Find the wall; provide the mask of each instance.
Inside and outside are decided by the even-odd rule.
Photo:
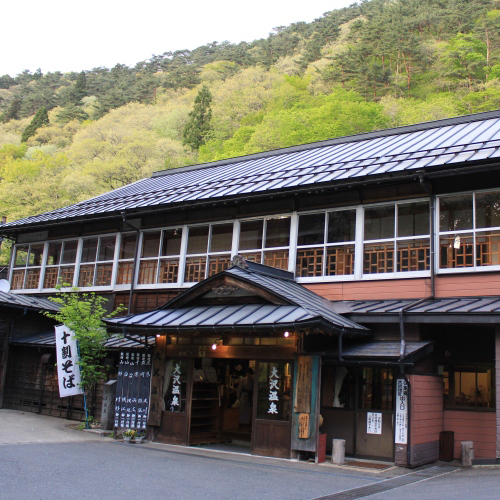
[[[439,459],[439,434],[443,429],[443,384],[442,377],[426,375],[409,375],[409,380],[411,385],[410,424],[410,463],[414,466],[433,462]],[[407,465],[407,446],[396,445],[396,464],[401,465]]]
[[[475,459],[494,459],[496,456],[496,427],[497,425],[495,412],[468,411],[444,410],[444,430],[455,432],[454,441],[454,456],[457,460],[461,458],[461,441],[474,441],[474,453]]]
[[[500,327],[497,327],[495,338],[495,362],[496,384],[496,438],[497,436],[496,445],[496,458],[500,458]]]
[[[305,284],[307,288],[324,297],[331,300],[414,299],[422,298],[430,295],[430,278],[415,278],[413,279],[396,279],[349,282],[336,282],[312,284]],[[487,296],[492,295],[497,297],[500,293],[500,273],[485,272],[465,274],[436,276],[435,285],[436,298],[445,297],[468,297]]]

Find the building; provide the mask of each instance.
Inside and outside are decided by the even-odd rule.
[[[454,432],[453,456],[460,458],[460,441],[474,441],[476,461],[493,462],[500,458],[499,371],[500,337],[500,110],[331,140],[212,163],[159,172],[153,176],[79,204],[2,225],[1,236],[16,240],[9,274],[13,295],[47,296],[60,281],[108,295],[113,305],[127,304],[130,315],[109,321],[109,328],[154,347],[147,424],[156,440],[184,445],[237,439],[250,441],[253,453],[272,456],[320,455],[326,434],[327,451],[335,438],[345,439],[348,456],[385,459],[408,467],[438,460],[443,430]],[[242,377],[253,369],[256,376]]]

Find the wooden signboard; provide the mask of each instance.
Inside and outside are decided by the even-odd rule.
[[[298,359],[297,375],[295,391],[294,411],[298,413],[304,413],[311,414],[311,400],[312,380],[313,360],[312,356],[299,356]]]
[[[308,439],[309,437],[309,429],[310,415],[307,413],[301,413],[300,415],[299,413],[298,428],[298,437],[302,439]]]
[[[156,344],[153,356],[152,365],[151,388],[150,403],[148,419],[148,425],[159,426],[161,422],[162,405],[165,361],[166,336],[160,336],[156,338]]]

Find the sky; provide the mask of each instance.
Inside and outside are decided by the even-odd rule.
[[[101,66],[110,68],[119,63],[131,66],[156,54],[183,49],[193,49],[208,42],[228,40],[233,43],[264,38],[277,26],[285,26],[298,21],[310,22],[328,11],[347,6],[355,0],[314,0],[287,2],[280,0],[254,0],[243,2],[235,0],[195,0],[175,2],[147,0],[88,0],[79,2],[64,0],[26,0],[22,2],[5,2],[1,9],[2,19],[0,34],[0,75],[8,74],[14,76],[27,69],[33,72],[40,67],[43,73],[57,71],[65,72],[87,70]]]

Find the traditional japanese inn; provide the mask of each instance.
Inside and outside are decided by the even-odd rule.
[[[47,298],[55,293],[57,284],[66,283],[107,296],[110,311],[121,305],[128,311],[107,321],[106,382],[98,387],[91,404],[97,420],[108,415],[115,430],[142,429],[153,441],[186,446],[240,446],[257,455],[324,461],[336,440],[345,440],[345,454],[350,460],[371,459],[412,467],[440,460],[461,459],[461,442],[473,442],[475,464],[500,463],[500,110],[351,136],[204,164],[156,172],[150,177],[72,206],[0,225],[0,236],[14,241],[8,277],[11,290],[0,290],[0,407],[80,419],[83,413],[81,396],[59,397],[55,360],[54,322],[40,313],[56,308]]]

